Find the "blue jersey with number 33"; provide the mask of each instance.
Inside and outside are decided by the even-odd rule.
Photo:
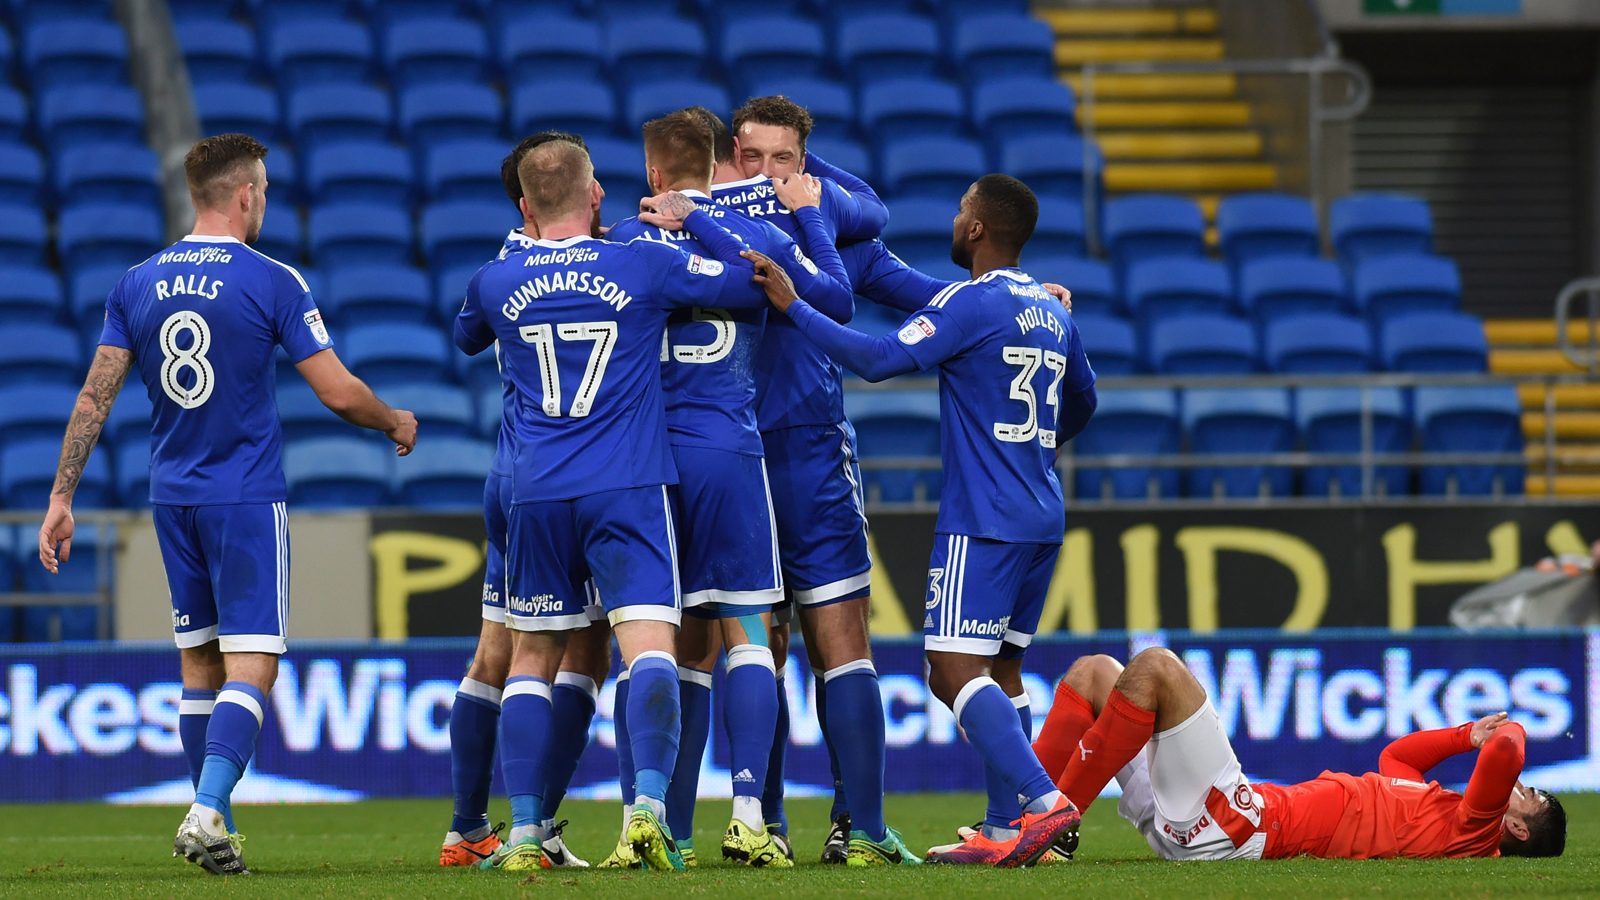
[[[297,271],[257,252],[230,237],[190,236],[128,271],[108,295],[102,344],[131,350],[153,405],[150,493],[151,503],[186,506],[276,502],[288,499],[282,464],[282,432],[276,403],[275,348],[282,345],[293,363],[333,346],[307,285]]]

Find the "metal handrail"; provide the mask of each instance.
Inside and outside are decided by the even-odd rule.
[[[1554,315],[1558,345],[1564,356],[1576,366],[1587,370],[1590,376],[1600,376],[1600,277],[1591,277],[1572,280],[1564,286],[1556,298]],[[1581,349],[1571,342],[1569,334],[1570,307],[1573,300],[1580,294],[1586,296],[1589,341],[1587,347]]]
[[[95,525],[98,531],[94,548],[95,590],[91,592],[64,592],[0,591],[0,608],[23,606],[97,606],[96,622],[97,638],[108,641],[112,636],[113,601],[114,591],[112,564],[120,545],[122,535],[119,528],[133,521],[134,513],[123,511],[86,510],[73,512],[77,529]],[[43,520],[43,512],[38,510],[0,511],[0,525],[37,525]],[[19,537],[31,541],[35,536],[24,531]],[[23,564],[40,565],[36,559]]]

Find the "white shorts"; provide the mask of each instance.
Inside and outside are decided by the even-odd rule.
[[[1123,791],[1117,812],[1139,830],[1157,855],[1170,860],[1261,859],[1267,835],[1259,830],[1264,799],[1249,784],[1210,702],[1176,727],[1154,735],[1144,750],[1116,776]]]

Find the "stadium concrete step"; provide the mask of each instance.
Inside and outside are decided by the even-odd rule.
[[[1097,8],[1041,9],[1035,13],[1049,24],[1058,36],[1080,35],[1135,34],[1142,35],[1215,34],[1218,23],[1215,9],[1199,6],[1176,8]]]
[[[1239,191],[1271,190],[1277,186],[1278,172],[1276,165],[1268,163],[1108,163],[1103,170],[1107,192],[1194,192],[1208,190]]]
[[[1600,475],[1574,474],[1557,474],[1554,483],[1554,495],[1559,496],[1593,496],[1600,495]],[[1549,494],[1546,477],[1543,473],[1537,474],[1530,473],[1525,477],[1525,494],[1537,496]]]
[[[1060,67],[1077,67],[1093,63],[1218,61],[1224,58],[1225,48],[1221,39],[1204,38],[1061,38],[1056,41],[1054,56],[1056,65]]]
[[[1237,77],[1231,73],[1176,73],[1166,74],[1098,73],[1093,78],[1095,99],[1149,100],[1154,99],[1231,99],[1236,95],[1238,87]],[[1080,98],[1084,95],[1083,76],[1076,72],[1069,72],[1062,77]]]
[[[1099,144],[1103,155],[1108,161],[1131,159],[1141,160],[1183,158],[1194,159],[1254,159],[1261,155],[1264,143],[1261,133],[1251,130],[1234,131],[1115,132],[1099,135]]]
[[[1118,101],[1094,103],[1092,109],[1092,123],[1096,129],[1134,128],[1157,129],[1190,128],[1242,128],[1251,125],[1251,111],[1248,103],[1241,101],[1161,101],[1132,102]],[[1085,108],[1080,105],[1076,115],[1081,127],[1091,121],[1085,117]]]

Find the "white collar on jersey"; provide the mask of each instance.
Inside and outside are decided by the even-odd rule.
[[[981,277],[996,276],[1003,276],[1018,281],[1026,281],[1032,279],[1018,267],[1005,267],[992,270]]]
[[[759,184],[770,183],[771,179],[763,175],[758,175],[739,181],[722,183],[712,185],[713,191],[745,187]]]
[[[697,190],[691,189],[687,189],[679,192],[685,196],[696,199],[700,199],[710,201],[712,198],[706,194]]]
[[[231,236],[223,235],[207,235],[191,234],[183,237],[181,240],[187,242],[228,243],[241,243],[238,239]]]
[[[509,242],[514,242],[519,243],[525,247],[533,245],[536,240],[527,236],[521,227],[509,231],[506,240]]]
[[[569,247],[579,242],[592,241],[597,239],[587,235],[577,235],[565,239],[557,240],[537,239],[531,240],[531,246],[535,246],[549,248],[562,248]]]

